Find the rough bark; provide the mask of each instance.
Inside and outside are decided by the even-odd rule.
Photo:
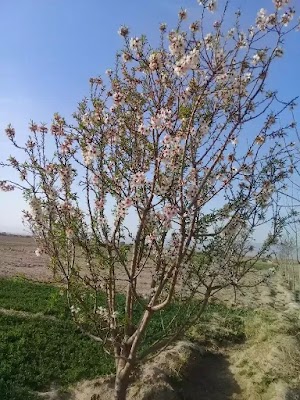
[[[117,372],[115,380],[115,392],[114,399],[117,400],[126,400],[127,391],[129,384],[129,373],[125,373],[127,374]]]

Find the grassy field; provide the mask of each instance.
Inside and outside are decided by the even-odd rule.
[[[255,269],[258,270],[266,270],[273,267],[276,267],[276,264],[261,260],[258,260],[254,265]]]
[[[101,344],[94,342],[82,335],[71,320],[66,302],[61,294],[60,289],[48,284],[33,283],[26,280],[14,279],[0,279],[0,308],[4,309],[0,314],[0,386],[1,400],[32,400],[37,398],[36,392],[48,390],[52,387],[65,387],[82,379],[91,379],[97,376],[113,373],[113,360],[103,351]],[[243,311],[231,310],[219,305],[212,305],[207,308],[201,324],[197,329],[197,335],[191,331],[190,336],[212,341],[240,341],[244,335]],[[167,335],[170,331],[170,323],[176,314],[187,315],[187,309],[173,304],[166,310],[158,314],[152,321],[144,341],[142,351],[155,342],[161,334],[163,328]],[[10,315],[4,314],[5,310],[16,310],[35,314],[32,318],[27,314]],[[140,315],[143,309],[137,308],[136,317]],[[119,303],[122,307],[123,299],[119,297]],[[217,321],[217,325],[211,325],[212,320]]]
[[[63,302],[58,289],[52,286],[32,283],[26,281],[1,279],[0,284],[0,308],[39,313],[43,316],[52,315],[58,319],[32,318],[0,314],[0,386],[1,400],[30,400],[38,398],[34,392],[47,390],[52,386],[64,387],[81,379],[94,377],[111,373],[113,369],[113,361],[103,350],[100,344],[92,341],[84,336],[80,332],[67,316],[68,312],[66,306]]]

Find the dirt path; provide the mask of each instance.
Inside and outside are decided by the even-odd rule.
[[[270,300],[270,306],[272,307],[280,313],[284,312],[288,310],[294,310],[300,308],[300,304],[295,302],[293,296],[292,292],[290,291],[284,286],[283,278],[278,272],[275,276],[271,283],[269,296]]]
[[[247,342],[221,349],[218,353],[208,352],[203,356],[198,357],[189,365],[180,391],[182,400],[300,400],[300,392],[296,389],[289,389],[288,385],[293,383],[284,381],[285,373],[276,373],[273,369],[285,369],[288,376],[291,365],[286,365],[286,353],[293,350],[298,344],[293,337],[285,334],[280,325],[286,314],[299,309],[299,305],[293,301],[293,295],[284,286],[282,276],[278,273],[273,278],[269,285],[261,287],[251,295],[249,299],[242,299],[243,304],[251,302],[262,314],[261,319],[256,322],[258,327],[253,327],[257,334],[257,340],[255,337]],[[264,327],[264,315],[268,316],[268,310],[272,316],[274,327],[267,320]],[[255,299],[255,304],[253,304],[253,294]],[[262,332],[258,331],[261,325]],[[274,325],[278,324],[278,328]]]
[[[34,313],[23,311],[14,310],[12,309],[0,308],[0,314],[9,316],[22,318],[33,319],[40,319],[52,321],[58,321],[58,319],[54,316],[49,315],[45,315],[41,313]]]
[[[183,400],[221,400],[238,399],[238,397],[233,397],[241,394],[241,389],[236,379],[230,370],[230,365],[228,357],[223,353],[216,354],[208,352],[200,358],[195,360],[188,368],[185,375],[184,384],[180,391]]]

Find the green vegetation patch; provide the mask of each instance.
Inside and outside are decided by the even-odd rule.
[[[113,361],[103,350],[101,345],[82,335],[70,321],[50,321],[39,319],[18,318],[0,314],[0,391],[2,400],[29,400],[37,398],[32,392],[49,390],[51,385],[64,386],[76,382],[81,379],[91,379],[97,376],[109,374],[113,371]]]
[[[35,392],[48,390],[53,386],[63,387],[82,379],[91,379],[95,377],[112,373],[114,365],[112,359],[104,351],[101,344],[91,340],[82,334],[71,320],[65,297],[61,295],[60,289],[52,285],[35,283],[19,279],[0,279],[0,307],[2,308],[33,313],[39,313],[43,316],[55,316],[56,319],[22,317],[0,314],[0,400],[26,400],[37,399]]]
[[[228,308],[224,305],[220,304],[210,304],[206,309],[199,322],[190,330],[189,335],[191,340],[203,341],[207,344],[213,344],[224,345],[232,343],[240,343],[246,339],[246,328],[245,323],[252,314],[251,310],[236,308]]]
[[[262,259],[255,262],[254,267],[257,270],[268,270],[270,268],[276,267],[276,264],[271,262],[269,262],[266,260]]]
[[[60,289],[50,284],[30,282],[30,281],[18,278],[12,279],[0,279],[0,308],[3,308],[34,313],[42,313],[46,315],[51,315],[61,317],[65,317],[69,316],[69,312],[66,300],[62,294]]]

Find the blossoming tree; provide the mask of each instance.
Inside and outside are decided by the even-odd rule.
[[[92,78],[90,97],[81,102],[71,125],[56,113],[50,127],[31,122],[28,141],[23,145],[17,140],[14,128],[10,125],[5,131],[17,152],[23,153],[21,162],[16,154],[1,165],[17,170],[21,181],[1,180],[1,190],[21,189],[31,208],[23,214],[38,243],[36,254],[47,253],[55,275],[64,282],[72,315],[85,333],[102,343],[114,357],[116,369],[115,396],[117,400],[125,399],[130,376],[135,366],[144,355],[159,348],[189,327],[202,312],[214,288],[214,281],[201,280],[203,297],[187,283],[195,271],[195,254],[201,251],[212,256],[213,276],[222,278],[226,284],[238,284],[240,275],[235,274],[236,263],[231,263],[233,246],[254,232],[256,226],[267,218],[273,194],[285,179],[290,162],[290,149],[285,143],[286,132],[293,126],[289,123],[278,125],[278,119],[293,102],[285,103],[278,100],[277,92],[266,88],[270,67],[283,53],[282,47],[285,36],[299,25],[292,22],[295,13],[286,0],[276,0],[273,14],[261,8],[253,26],[246,30],[241,29],[239,11],[232,28],[225,28],[228,1],[208,32],[205,15],[215,10],[215,1],[200,1],[199,19],[186,26],[187,12],[181,9],[177,27],[169,32],[165,24],[160,25],[160,46],[152,48],[145,37],[130,37],[128,27],[122,26],[118,32],[124,39],[124,48],[118,56],[115,69],[107,71],[107,79]],[[153,320],[174,304],[185,303],[184,313],[174,313],[171,321],[156,334],[150,347],[145,350],[143,342]],[[219,256],[213,258],[214,251],[219,245],[226,250],[226,269]],[[276,218],[274,237],[279,233],[280,221]]]

